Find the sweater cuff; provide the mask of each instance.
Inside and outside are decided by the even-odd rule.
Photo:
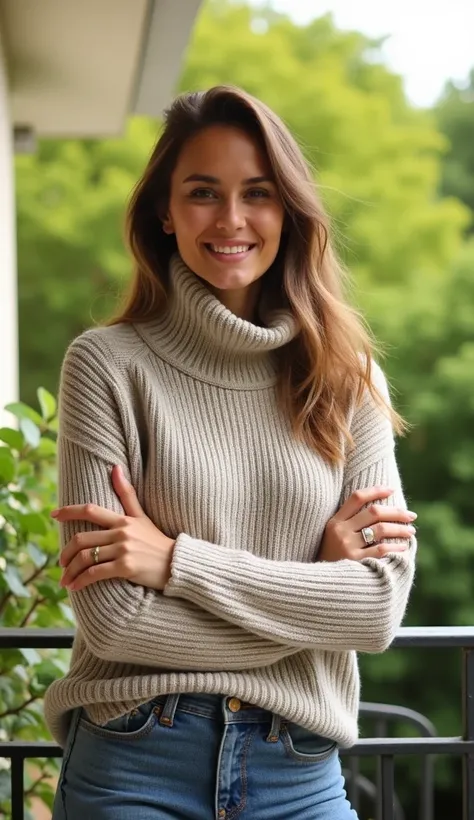
[[[187,597],[186,593],[201,586],[200,582],[219,571],[219,561],[218,552],[221,556],[224,548],[193,538],[185,533],[181,533],[176,540],[171,565],[171,576],[163,591],[164,595],[171,597]]]

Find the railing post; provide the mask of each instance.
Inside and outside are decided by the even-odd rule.
[[[12,820],[24,820],[24,759],[22,755],[14,755],[11,761],[11,796]]]
[[[388,755],[382,754],[379,760],[379,767],[381,787],[381,792],[379,798],[379,806],[381,810],[381,817],[385,820],[394,820],[395,802],[394,764],[394,759],[392,755]]]
[[[474,740],[474,648],[463,648],[463,666],[462,673],[463,695],[463,734],[464,740]],[[463,765],[463,820],[472,820],[474,817],[474,754],[465,754],[462,761]]]

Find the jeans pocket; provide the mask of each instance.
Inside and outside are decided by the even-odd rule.
[[[131,741],[139,739],[151,732],[160,713],[161,709],[156,700],[152,700],[139,706],[131,711],[111,720],[107,723],[103,725],[97,724],[90,719],[83,708],[79,722],[79,728],[98,737],[109,739]]]
[[[285,750],[288,756],[297,762],[304,763],[317,763],[326,759],[332,755],[337,748],[337,743],[312,732],[294,723],[283,724],[281,731],[281,736]]]

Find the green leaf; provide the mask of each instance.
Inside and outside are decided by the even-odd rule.
[[[27,551],[36,567],[42,566],[47,560],[47,556],[33,543],[29,542],[27,545]]]
[[[16,597],[23,598],[30,598],[31,596],[30,592],[23,584],[18,570],[13,565],[8,565],[4,573],[4,578],[10,590]]]
[[[53,432],[57,433],[59,429],[59,420],[57,416],[51,420],[48,425],[48,429]]]
[[[32,666],[39,664],[42,660],[40,654],[35,650],[31,648],[24,648],[19,650],[29,665]]]
[[[45,660],[36,670],[38,682],[41,686],[48,686],[59,677],[64,674],[64,670],[57,665],[53,660]]]
[[[7,447],[0,447],[0,483],[9,484],[13,480],[15,473],[15,462],[11,452]]]
[[[48,527],[44,516],[39,513],[28,513],[26,514],[21,514],[19,518],[21,526],[24,532],[35,534],[44,535],[48,532]]]
[[[40,414],[32,408],[22,402],[17,402],[6,405],[5,410],[13,415],[20,420],[24,419],[28,419],[40,427],[43,425],[43,420]]]
[[[21,432],[9,427],[2,427],[0,430],[0,441],[2,441],[9,445],[12,448],[16,450],[21,450],[24,445],[24,438]]]
[[[2,650],[2,668],[6,668],[11,669],[22,662],[22,657],[20,651],[16,649],[8,649]],[[2,695],[8,695],[11,689],[11,683],[6,676],[0,676],[0,691]]]
[[[14,491],[11,493],[11,497],[13,498],[21,504],[23,505],[27,505],[29,503],[29,499],[25,492],[18,491]]]
[[[57,447],[56,442],[49,438],[43,436],[38,446],[37,451],[38,456],[45,457],[56,456]]]
[[[45,388],[39,387],[37,391],[37,395],[41,410],[42,416],[45,421],[48,421],[56,415],[56,406],[57,408],[56,400],[52,394],[48,392]]]
[[[0,800],[9,800],[11,795],[11,787],[10,770],[0,770]]]
[[[31,447],[35,448],[40,444],[41,435],[40,430],[36,423],[29,418],[25,417],[20,420],[20,427],[23,434],[27,442]]]

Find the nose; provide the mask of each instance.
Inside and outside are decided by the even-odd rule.
[[[223,230],[232,233],[237,230],[244,228],[246,224],[245,205],[238,199],[229,199],[224,201],[218,215],[216,222],[216,229]]]

